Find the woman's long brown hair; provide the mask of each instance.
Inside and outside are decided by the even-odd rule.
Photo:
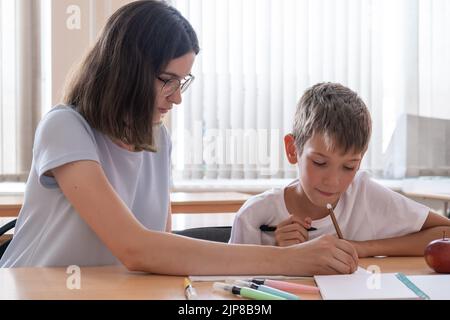
[[[174,8],[161,1],[150,0],[133,2],[121,8],[110,18],[94,46],[88,53],[65,89],[64,103],[75,107],[93,128],[111,137],[134,147],[135,151],[156,151],[154,143],[153,124],[152,120],[156,95],[154,82],[171,60],[192,52],[198,55],[199,49],[197,36],[189,22]]]

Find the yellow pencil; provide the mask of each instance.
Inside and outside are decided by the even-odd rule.
[[[197,300],[198,297],[195,289],[193,288],[191,283],[189,279],[185,277],[184,282],[184,289],[187,300]]]

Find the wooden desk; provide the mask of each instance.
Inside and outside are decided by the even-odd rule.
[[[176,192],[171,194],[172,210],[173,213],[216,213],[237,212],[244,203],[247,200],[252,196],[248,194],[235,192],[213,192],[191,193],[180,193]]]
[[[250,194],[235,192],[215,192],[185,193],[177,192],[171,194],[172,208],[172,212],[176,214],[181,213],[216,213],[237,212],[244,202],[250,198]],[[23,195],[16,195],[14,196],[0,196],[0,217],[17,217],[23,202]],[[450,194],[412,193],[401,193],[408,197],[444,201],[444,212],[448,213],[450,198]]]
[[[449,204],[450,200],[450,194],[438,193],[427,193],[407,192],[400,192],[407,197],[412,198],[417,198],[427,200],[433,200],[442,201],[444,204],[444,215],[445,215],[450,218]]]
[[[171,193],[172,209],[172,213],[215,213],[236,212],[251,195],[243,193],[231,192],[204,192],[200,193]],[[23,195],[17,195],[15,196],[0,196],[0,217],[17,217],[21,208],[23,201]]]
[[[0,217],[17,217],[21,208],[23,201],[23,197],[21,194],[20,196],[16,195],[17,196],[0,196]]]
[[[66,282],[69,276],[64,268],[32,268],[0,269],[0,299],[56,299],[60,300],[77,299],[93,299],[98,300],[111,299],[130,300],[146,300],[185,299],[183,288],[183,277],[150,275],[138,273],[131,273],[122,267],[87,267],[81,269],[81,290],[69,290],[66,286]],[[432,274],[433,272],[426,264],[422,257],[405,258],[373,258],[360,260],[360,266],[366,268],[371,265],[378,265],[383,273],[392,272],[402,272],[408,275],[419,274]],[[211,282],[194,282],[193,285],[196,289],[200,299],[208,300],[213,299],[240,299],[238,297],[218,292],[213,292]],[[301,295],[302,299],[321,299],[320,294],[314,295]],[[311,278],[306,280],[296,280],[295,282],[313,285],[315,281]]]

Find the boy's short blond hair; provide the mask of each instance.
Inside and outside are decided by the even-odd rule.
[[[325,137],[328,149],[331,150],[339,149],[345,153],[352,151],[355,153],[363,153],[367,150],[372,130],[372,123],[370,113],[362,99],[352,90],[338,83],[319,83],[310,88],[305,92],[297,106],[294,122],[293,135],[295,138],[295,142],[299,155],[303,152],[304,144],[315,134],[321,134]]]

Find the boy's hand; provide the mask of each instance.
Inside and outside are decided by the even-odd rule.
[[[284,247],[302,243],[308,241],[309,239],[307,228],[308,230],[311,226],[312,220],[308,217],[303,221],[299,218],[291,215],[289,218],[277,225],[277,228],[275,232],[275,237],[277,246]]]

